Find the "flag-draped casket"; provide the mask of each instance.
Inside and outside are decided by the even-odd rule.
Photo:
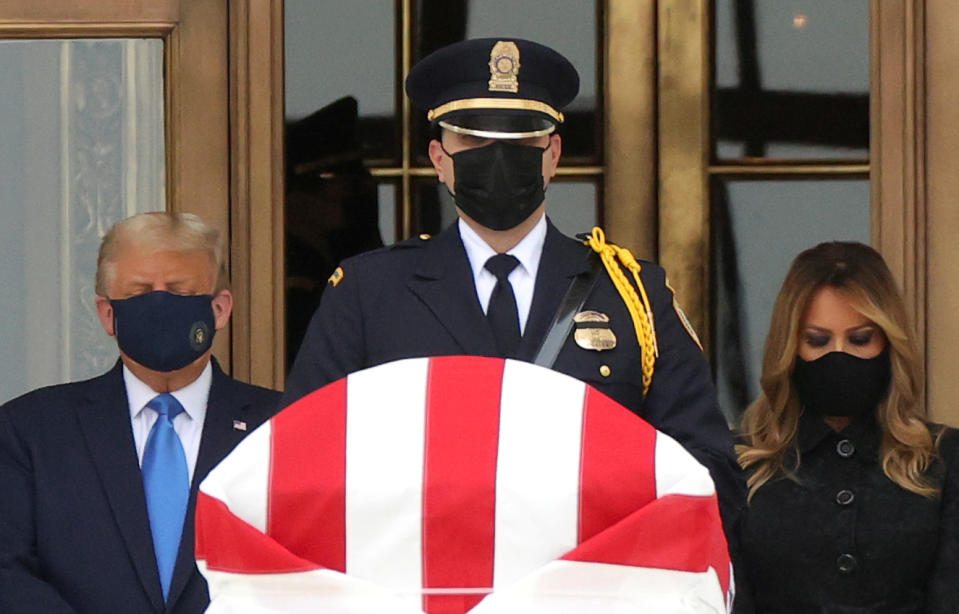
[[[355,373],[302,398],[249,435],[201,484],[196,513],[196,559],[211,588],[211,613],[471,613],[725,612],[733,581],[714,488],[708,473],[680,445],[598,391],[568,376],[523,362],[481,357],[439,357],[402,360]]]

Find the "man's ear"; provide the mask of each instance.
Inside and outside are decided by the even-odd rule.
[[[437,173],[439,181],[446,183],[446,180],[442,162],[445,156],[441,142],[436,139],[432,139],[429,144],[428,150],[429,158]]]
[[[95,304],[98,317],[103,328],[110,337],[115,335],[114,319],[113,308],[108,298],[101,296],[95,296]]]
[[[225,289],[217,293],[212,299],[212,303],[215,319],[215,329],[220,330],[227,326],[232,310],[234,300],[230,291]]]

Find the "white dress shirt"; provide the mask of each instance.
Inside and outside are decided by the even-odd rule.
[[[509,274],[508,279],[515,295],[521,334],[525,329],[533,297],[535,282],[547,231],[545,213],[539,221],[517,245],[506,253],[519,259],[519,265]],[[482,310],[486,313],[492,292],[496,283],[496,277],[484,267],[486,261],[497,253],[467,224],[459,218],[459,230],[472,270],[477,294]]]
[[[171,393],[185,409],[174,420],[174,429],[179,437],[185,453],[191,484],[196,464],[212,380],[212,367],[209,362],[198,378],[185,387]],[[125,365],[123,373],[137,455],[141,468],[145,448],[149,434],[159,415],[156,411],[146,406],[158,393],[136,377]]]

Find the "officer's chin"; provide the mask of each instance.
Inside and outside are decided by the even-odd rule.
[[[535,225],[545,213],[545,208],[546,204],[544,200],[530,215],[514,227],[503,230],[496,230],[485,226],[471,217],[459,207],[454,206],[458,216],[466,222],[471,228],[479,233],[500,233],[504,234],[514,232],[518,229],[528,229]]]

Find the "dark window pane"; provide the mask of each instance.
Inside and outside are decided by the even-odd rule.
[[[288,177],[286,202],[286,275],[287,353],[288,367],[292,362],[313,312],[317,307],[328,278],[342,260],[351,256],[383,245],[380,229],[381,217],[378,202],[382,191],[374,179],[359,162],[318,173],[307,173]],[[388,209],[393,203],[388,202],[384,204]]]
[[[712,188],[712,231],[714,351],[714,362],[721,407],[733,422],[757,395],[765,340],[775,299],[790,264],[800,251],[827,240],[852,240],[868,243],[870,235],[869,184],[867,179],[762,181],[716,179]]]
[[[716,0],[714,22],[714,89],[712,98],[714,158],[724,160],[751,157],[790,159],[864,159],[868,157],[869,123],[869,0]]]
[[[413,34],[413,62],[447,44],[468,38],[512,36],[536,41],[556,49],[572,62],[580,74],[580,93],[564,111],[567,121],[559,128],[563,138],[564,164],[600,164],[602,159],[602,111],[601,64],[602,34],[599,29],[597,3],[578,0],[557,0],[549,2],[518,5],[510,0],[419,0],[415,3]],[[413,122],[413,152],[415,164],[425,166],[429,164],[426,154],[426,145],[430,137],[424,113],[414,109]]]
[[[320,136],[316,145],[325,154],[332,149],[338,152],[348,145],[357,147],[368,166],[399,165],[400,139],[400,124],[397,106],[397,52],[394,4],[375,0],[351,0],[347,2],[316,2],[312,0],[286,0],[285,5],[285,76],[286,116],[288,123],[304,118],[342,97],[349,96],[355,99],[358,107],[358,120],[354,127],[356,139],[350,143],[328,142]]]
[[[384,244],[387,245],[394,243],[398,237],[397,231],[398,215],[397,206],[399,185],[394,182],[383,182],[378,185],[378,196],[379,200],[378,213],[378,223],[380,235]]]
[[[445,185],[439,182],[436,178],[428,177],[416,177],[411,183],[412,229],[412,235],[424,233],[434,235],[449,226],[457,217],[456,209]]]
[[[598,215],[599,207],[599,186],[593,181],[554,181],[547,188],[547,214],[558,229],[570,236],[584,232],[589,232],[591,228],[599,223]],[[414,234],[424,233],[435,234],[450,225],[457,217],[456,211],[452,198],[444,185],[439,183],[435,178],[417,178],[413,183],[413,222]]]

